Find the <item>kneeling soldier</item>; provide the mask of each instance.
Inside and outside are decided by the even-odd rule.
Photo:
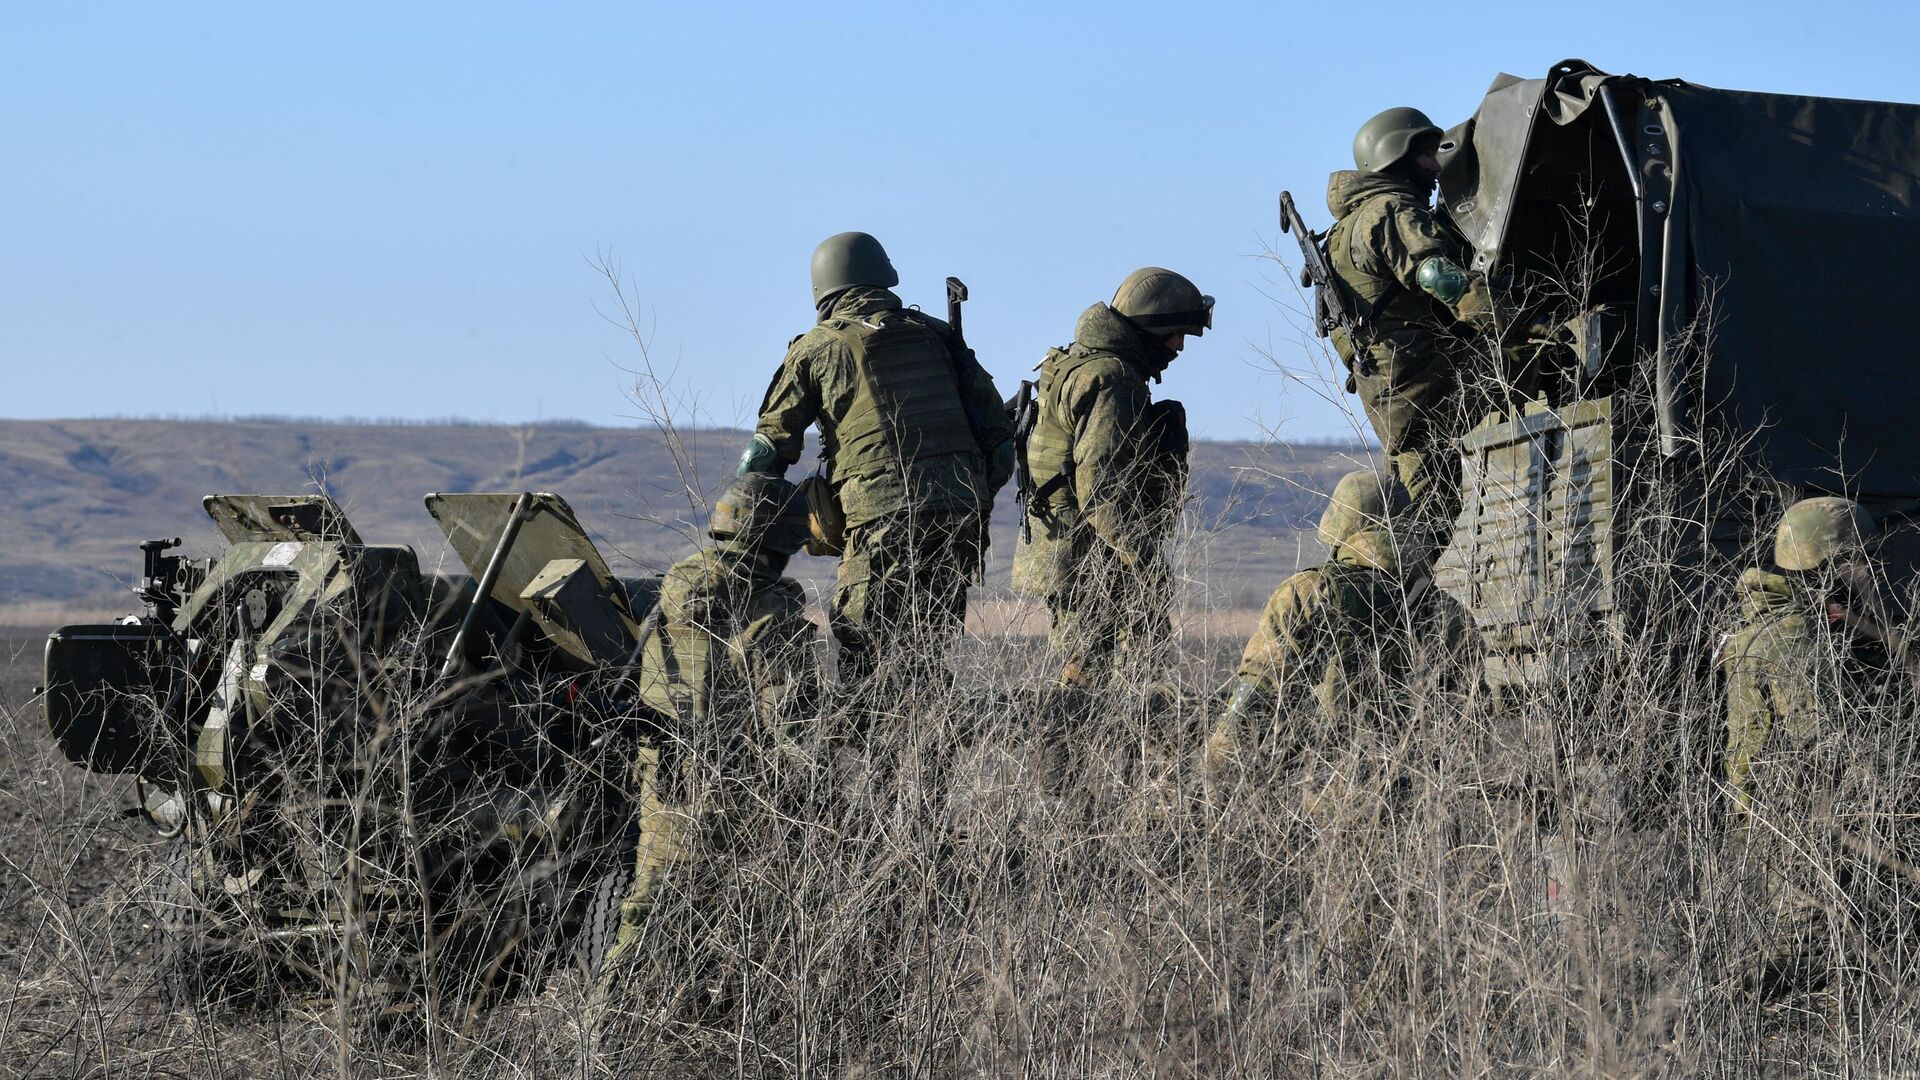
[[[1896,677],[1868,550],[1881,530],[1861,505],[1837,496],[1802,500],[1788,509],[1777,530],[1774,559],[1778,573],[1750,567],[1741,577],[1742,624],[1721,649],[1719,664],[1726,685],[1727,734],[1723,766],[1734,807],[1733,850],[1755,866],[1762,879],[1760,914],[1772,923],[1755,961],[1739,974],[1746,988],[1768,998],[1824,982],[1836,931],[1881,917],[1888,906],[1871,901],[1876,890],[1861,871],[1888,862],[1905,869],[1911,851],[1895,856],[1873,818],[1901,816],[1897,812],[1861,813],[1840,824],[1836,790],[1846,779],[1847,761],[1872,762],[1871,739],[1908,721],[1905,681]]]
[[[607,969],[634,947],[663,873],[689,849],[697,812],[725,812],[744,803],[736,789],[755,780],[754,759],[792,739],[794,728],[817,708],[816,628],[806,619],[804,590],[782,570],[808,536],[805,505],[794,485],[772,476],[754,475],[735,480],[713,507],[708,532],[717,543],[669,568],[662,583],[657,626],[645,644],[637,682],[641,698],[667,726],[657,744],[641,752],[635,767],[640,827],[633,886],[622,906],[619,934],[606,959]]]
[[[1253,743],[1285,741],[1267,749],[1286,754],[1300,745],[1302,733],[1273,731],[1284,702],[1311,697],[1320,724],[1330,727],[1344,722],[1354,711],[1356,683],[1387,690],[1410,673],[1408,587],[1403,580],[1392,519],[1407,512],[1404,488],[1369,469],[1346,474],[1338,483],[1318,526],[1318,538],[1332,550],[1329,561],[1289,576],[1272,594],[1244,651],[1231,697],[1209,740],[1204,765],[1215,773]]]

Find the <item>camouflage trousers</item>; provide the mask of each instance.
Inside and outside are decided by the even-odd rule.
[[[638,753],[632,777],[636,792],[635,806],[638,828],[633,881],[620,907],[619,928],[614,942],[603,962],[603,971],[611,975],[642,941],[646,924],[662,882],[671,868],[683,861],[690,847],[692,818],[688,807],[669,803],[663,793],[660,750],[649,747]]]
[[[946,651],[963,629],[967,589],[982,562],[984,522],[973,509],[927,509],[893,513],[848,528],[828,621],[837,645],[840,686],[868,694],[912,690],[926,682],[946,682]]]
[[[1409,514],[1428,563],[1437,558],[1450,539],[1451,527],[1462,506],[1460,462],[1457,440],[1473,425],[1473,415],[1484,410],[1481,403],[1459,389],[1451,364],[1437,368],[1433,383],[1389,394],[1386,374],[1356,379],[1367,415],[1394,472],[1410,496]]]
[[[1421,449],[1404,451],[1391,457],[1393,472],[1410,494],[1409,515],[1414,524],[1412,533],[1417,539],[1419,556],[1430,565],[1450,543],[1452,527],[1463,505],[1460,454],[1450,439]]]
[[[1081,549],[1058,588],[1047,596],[1050,619],[1049,643],[1062,666],[1062,682],[1091,689],[1109,682],[1121,660],[1148,661],[1168,637],[1173,580],[1157,555],[1140,565],[1128,567],[1087,529],[1080,530],[1074,541]]]

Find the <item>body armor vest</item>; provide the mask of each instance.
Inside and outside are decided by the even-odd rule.
[[[1073,373],[1091,361],[1109,356],[1099,352],[1075,352],[1054,348],[1042,363],[1039,391],[1039,412],[1027,446],[1028,464],[1036,489],[1043,492],[1037,500],[1036,510],[1049,506],[1076,509],[1072,483],[1073,462],[1071,417],[1066,414],[1060,392]]]
[[[1367,336],[1374,339],[1403,325],[1422,321],[1453,322],[1451,314],[1425,292],[1408,289],[1396,279],[1372,274],[1359,268],[1354,254],[1350,223],[1360,216],[1362,210],[1377,200],[1402,198],[1397,193],[1383,193],[1363,201],[1333,224],[1327,236],[1327,253],[1336,277]]]
[[[823,439],[838,478],[899,468],[904,462],[957,453],[980,452],[958,387],[952,355],[940,331],[907,311],[886,311],[858,319],[833,319],[821,325],[849,348],[857,375],[858,392],[844,415],[834,419],[831,433]]]

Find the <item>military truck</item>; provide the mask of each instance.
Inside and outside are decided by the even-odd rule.
[[[632,854],[627,776],[636,739],[648,738],[658,720],[634,701],[631,674],[658,582],[616,580],[563,499],[544,493],[430,494],[425,505],[472,576],[456,579],[424,573],[412,548],[364,543],[338,505],[325,495],[208,495],[203,505],[229,546],[212,560],[178,556],[176,539],[143,543],[142,612],[112,624],[63,626],[46,643],[45,719],[67,757],[92,771],[133,776],[142,816],[173,845],[151,900],[168,971],[250,990],[300,984],[330,992],[418,1002],[421,989],[475,1006],[524,976],[605,946]]]
[[[1920,106],[1743,92],[1603,72],[1571,59],[1537,80],[1500,76],[1470,119],[1444,135],[1439,203],[1506,300],[1510,347],[1522,322],[1558,328],[1529,349],[1506,349],[1500,401],[1464,442],[1464,506],[1435,581],[1471,611],[1489,646],[1489,679],[1497,686],[1536,686],[1643,637],[1655,590],[1680,589],[1697,608],[1698,585],[1727,580],[1726,568],[1764,553],[1757,541],[1787,502],[1811,493],[1850,495],[1894,529],[1884,553],[1899,593],[1920,564],[1908,519],[1920,505],[1920,435],[1912,420],[1920,395],[1909,309],[1897,297],[1920,258]]]

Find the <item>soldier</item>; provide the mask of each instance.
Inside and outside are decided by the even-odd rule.
[[[1272,731],[1283,702],[1312,700],[1323,730],[1342,723],[1354,714],[1356,682],[1399,696],[1410,673],[1408,595],[1391,521],[1406,512],[1406,494],[1400,484],[1368,469],[1349,473],[1340,479],[1318,524],[1318,537],[1331,551],[1330,560],[1292,575],[1274,591],[1245,650],[1227,707],[1216,723],[1205,753],[1207,772],[1216,774],[1253,742],[1267,742],[1269,751],[1286,754],[1303,742],[1304,731]],[[1270,745],[1281,739],[1291,745]]]
[[[662,874],[687,851],[696,798],[709,812],[706,823],[747,802],[731,789],[755,780],[755,757],[792,749],[794,728],[816,710],[819,679],[813,653],[817,632],[805,616],[804,588],[781,572],[808,535],[806,508],[794,485],[773,476],[753,475],[735,480],[713,507],[708,532],[716,543],[668,569],[662,583],[657,624],[645,644],[636,681],[642,701],[663,721],[663,737],[641,753],[635,768],[640,824],[634,883],[621,907],[619,933],[607,957],[608,969],[637,942]]]
[[[1105,682],[1119,647],[1146,647],[1163,636],[1172,589],[1161,548],[1178,518],[1186,480],[1187,434],[1184,411],[1178,401],[1153,402],[1150,386],[1185,347],[1187,336],[1200,336],[1211,326],[1214,301],[1182,275],[1155,266],[1130,273],[1109,303],[1095,303],[1080,316],[1071,346],[1049,351],[1040,368],[1037,415],[1024,450],[1034,489],[1026,496],[1026,512],[1033,539],[1018,552],[1016,574],[1022,591],[1046,597],[1051,619],[1051,644],[1062,665],[1062,683],[1085,688]]]
[[[1437,152],[1442,133],[1423,113],[1411,108],[1393,108],[1376,115],[1360,128],[1352,146],[1357,171],[1334,172],[1329,180],[1328,205],[1336,220],[1326,239],[1329,263],[1361,325],[1361,341],[1350,340],[1345,330],[1335,330],[1331,340],[1350,373],[1349,390],[1357,390],[1374,431],[1411,496],[1413,516],[1430,544],[1426,559],[1436,558],[1460,503],[1458,467],[1450,448],[1468,422],[1462,396],[1462,370],[1471,332],[1492,328],[1492,299],[1484,279],[1466,269],[1464,246],[1436,218],[1429,204],[1440,174]]]
[[[1843,828],[1832,806],[1845,757],[1873,760],[1858,742],[1843,748],[1839,741],[1870,739],[1877,714],[1894,723],[1906,720],[1891,692],[1897,691],[1868,551],[1880,529],[1859,504],[1840,497],[1815,497],[1790,506],[1777,529],[1774,558],[1779,574],[1749,567],[1740,578],[1743,624],[1723,645],[1719,661],[1728,700],[1725,773],[1735,811],[1733,846],[1763,878],[1761,914],[1773,920],[1767,945],[1742,977],[1748,988],[1769,997],[1824,981],[1826,949],[1844,920],[1857,922],[1869,910],[1859,864],[1839,858],[1843,847],[1876,861],[1885,841],[1861,841],[1871,823],[1863,813]]]
[[[1466,656],[1464,626],[1445,594],[1424,585],[1410,585],[1403,571],[1397,533],[1404,526],[1407,498],[1399,482],[1370,469],[1342,476],[1319,523],[1318,536],[1332,552],[1328,562],[1298,572],[1275,589],[1245,649],[1231,695],[1203,750],[1200,773],[1209,801],[1237,775],[1245,754],[1258,750],[1263,762],[1258,793],[1280,791],[1289,803],[1273,843],[1293,856],[1279,880],[1276,896],[1299,906],[1300,918],[1324,939],[1318,952],[1355,983],[1350,1002],[1359,1009],[1374,999],[1394,965],[1380,963],[1380,943],[1388,938],[1393,909],[1386,897],[1356,881],[1342,881],[1355,849],[1393,842],[1398,780],[1404,773],[1398,734],[1422,688],[1445,688]]]
[[[793,341],[764,398],[755,434],[742,456],[738,474],[783,474],[802,454],[806,427],[819,426],[825,476],[844,522],[844,549],[830,612],[842,686],[861,687],[887,659],[903,685],[942,671],[940,656],[963,622],[968,581],[979,569],[993,496],[1013,472],[1012,426],[990,376],[947,324],[906,307],[891,289],[900,280],[880,242],[866,233],[846,232],[822,241],[812,257],[812,287],[820,322]]]

